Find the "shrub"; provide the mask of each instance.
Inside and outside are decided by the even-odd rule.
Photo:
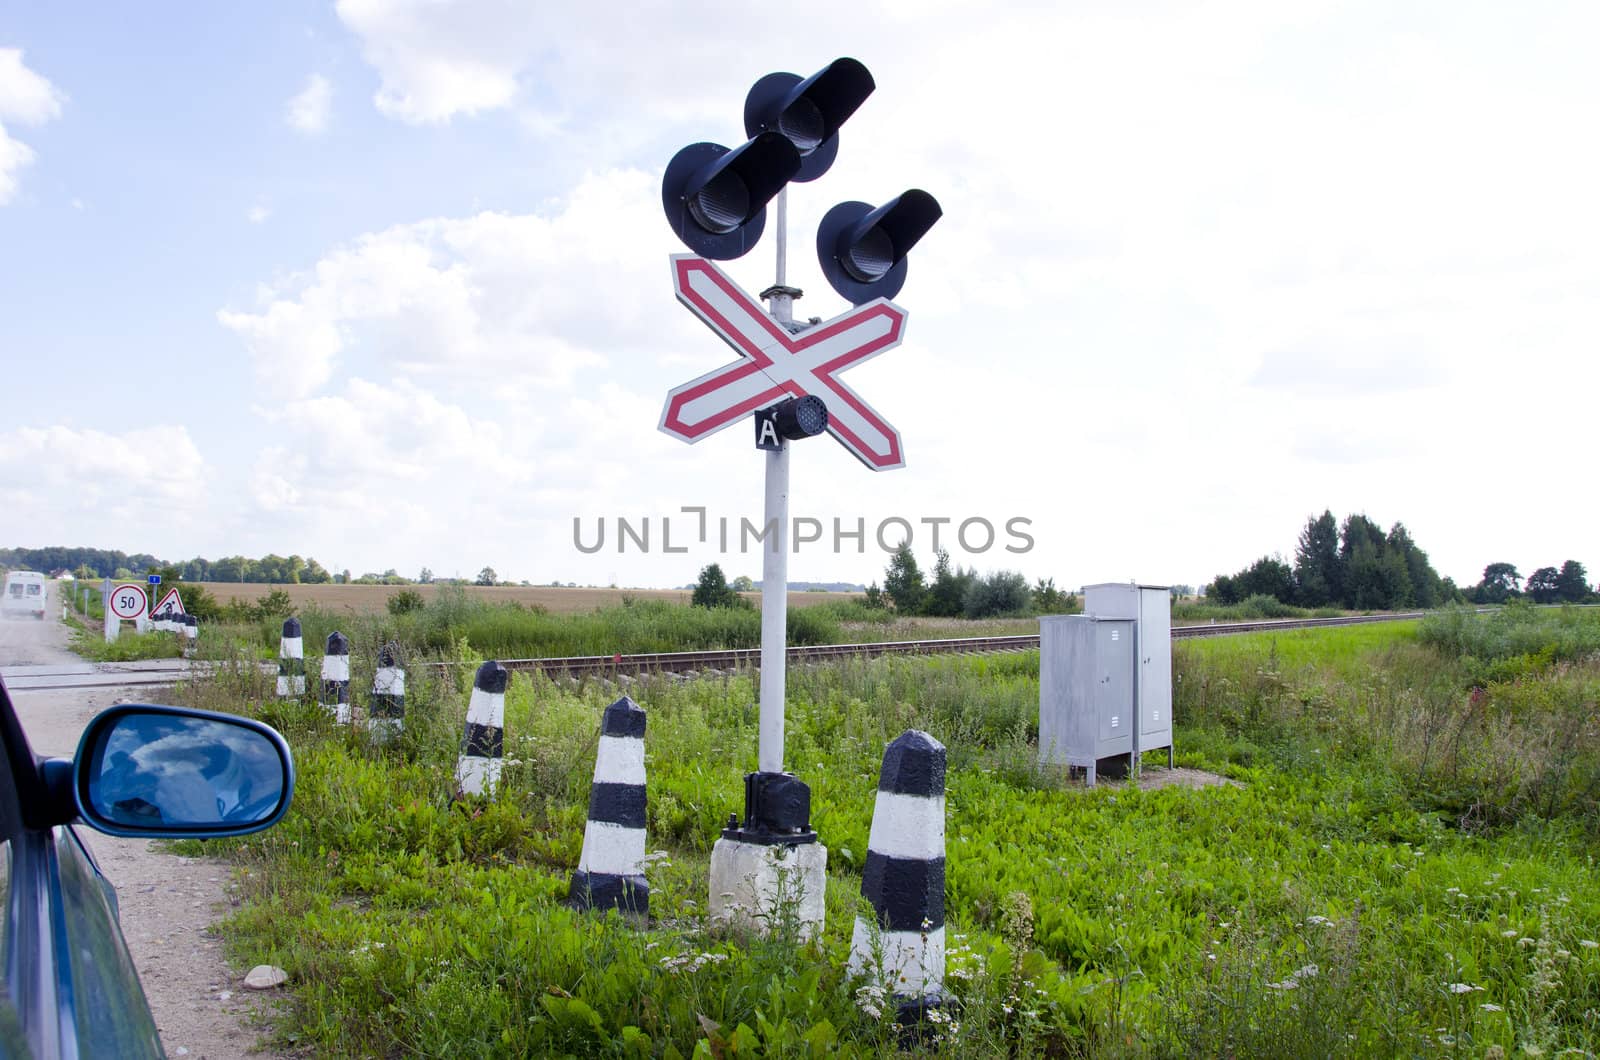
[[[1028,586],[1022,574],[1012,571],[997,571],[984,578],[974,580],[966,592],[965,611],[966,617],[973,619],[1027,613],[1031,599]]]
[[[396,616],[407,614],[421,610],[426,605],[422,595],[418,590],[408,588],[394,594],[388,598],[386,607],[389,613]]]

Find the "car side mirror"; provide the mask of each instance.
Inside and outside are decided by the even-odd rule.
[[[280,734],[266,724],[233,715],[149,704],[121,704],[101,713],[86,727],[73,763],[72,792],[80,816],[93,828],[112,835],[128,837],[197,838],[245,835],[272,826],[288,811],[293,792],[294,772],[291,750]]]

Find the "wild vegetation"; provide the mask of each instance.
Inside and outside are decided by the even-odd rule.
[[[578,914],[561,904],[581,845],[600,711],[618,690],[514,678],[507,701],[506,781],[492,800],[455,802],[452,778],[472,663],[446,675],[415,669],[403,738],[384,750],[331,723],[313,703],[271,701],[269,679],[247,665],[181,690],[193,703],[262,715],[289,733],[301,775],[294,810],[273,832],[219,845],[239,865],[242,906],[224,927],[231,955],[243,965],[270,960],[291,972],[290,997],[273,1031],[281,1044],[321,1055],[491,1056],[977,1055],[1212,1056],[1585,1055],[1600,1045],[1600,893],[1592,854],[1600,834],[1600,673],[1589,619],[1526,608],[1503,620],[1455,614],[1421,624],[1387,624],[1178,642],[1174,649],[1179,764],[1228,776],[1227,786],[1082,789],[1036,764],[1037,656],[882,659],[791,672],[786,763],[813,786],[813,821],[830,848],[827,928],[812,942],[717,933],[704,923],[707,853],[753,765],[757,717],[748,676],[629,687],[648,712],[652,923]],[[844,973],[880,758],[885,743],[910,726],[930,731],[949,746],[947,1005],[911,1039],[896,1030],[880,984]],[[1502,675],[1482,667],[1520,659]]]

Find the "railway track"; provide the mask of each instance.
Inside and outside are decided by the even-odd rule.
[[[759,666],[760,648],[703,651],[498,660],[507,670],[551,677],[604,677],[735,672]],[[894,655],[994,654],[1038,650],[1040,639],[1037,634],[1024,635],[789,647],[786,654],[790,664],[816,663],[845,658],[870,658]],[[1313,619],[1294,619],[1178,626],[1171,627],[1174,639],[1418,619],[1427,613],[1419,611],[1394,614]],[[445,662],[429,664],[443,671],[469,664]]]
[[[601,678],[734,673],[759,667],[760,648],[725,650],[499,660],[507,670],[556,678]],[[5,667],[0,672],[11,691],[45,691],[112,687],[173,685],[186,676],[206,673],[211,664],[174,659],[125,664]],[[856,659],[898,655],[969,655],[1023,652],[1039,648],[1038,634],[1025,635],[788,647],[787,656],[790,664],[812,664],[848,658]],[[1176,639],[1422,618],[1425,611],[1385,615],[1204,624],[1172,627],[1172,636]],[[461,661],[425,664],[440,673],[470,665]],[[275,673],[276,663],[261,663],[263,674]]]

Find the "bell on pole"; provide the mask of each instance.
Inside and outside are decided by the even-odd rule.
[[[801,161],[798,151],[787,138],[776,132],[764,132],[734,149],[707,142],[692,144],[679,151],[666,167],[662,187],[662,201],[670,227],[694,253],[715,260],[728,260],[742,256],[757,244],[765,225],[765,206],[798,171]]]
[[[943,215],[936,198],[923,190],[911,189],[880,207],[857,201],[842,202],[829,210],[819,225],[817,239],[819,261],[826,279],[837,293],[858,306],[880,297],[893,299],[905,282],[908,253]]]
[[[776,131],[792,141],[803,162],[793,181],[804,182],[816,179],[828,170],[838,153],[838,130],[875,89],[875,82],[865,66],[853,58],[840,58],[804,80],[793,73],[771,73],[758,80],[747,96],[744,113],[746,135],[754,137],[763,132]]]

